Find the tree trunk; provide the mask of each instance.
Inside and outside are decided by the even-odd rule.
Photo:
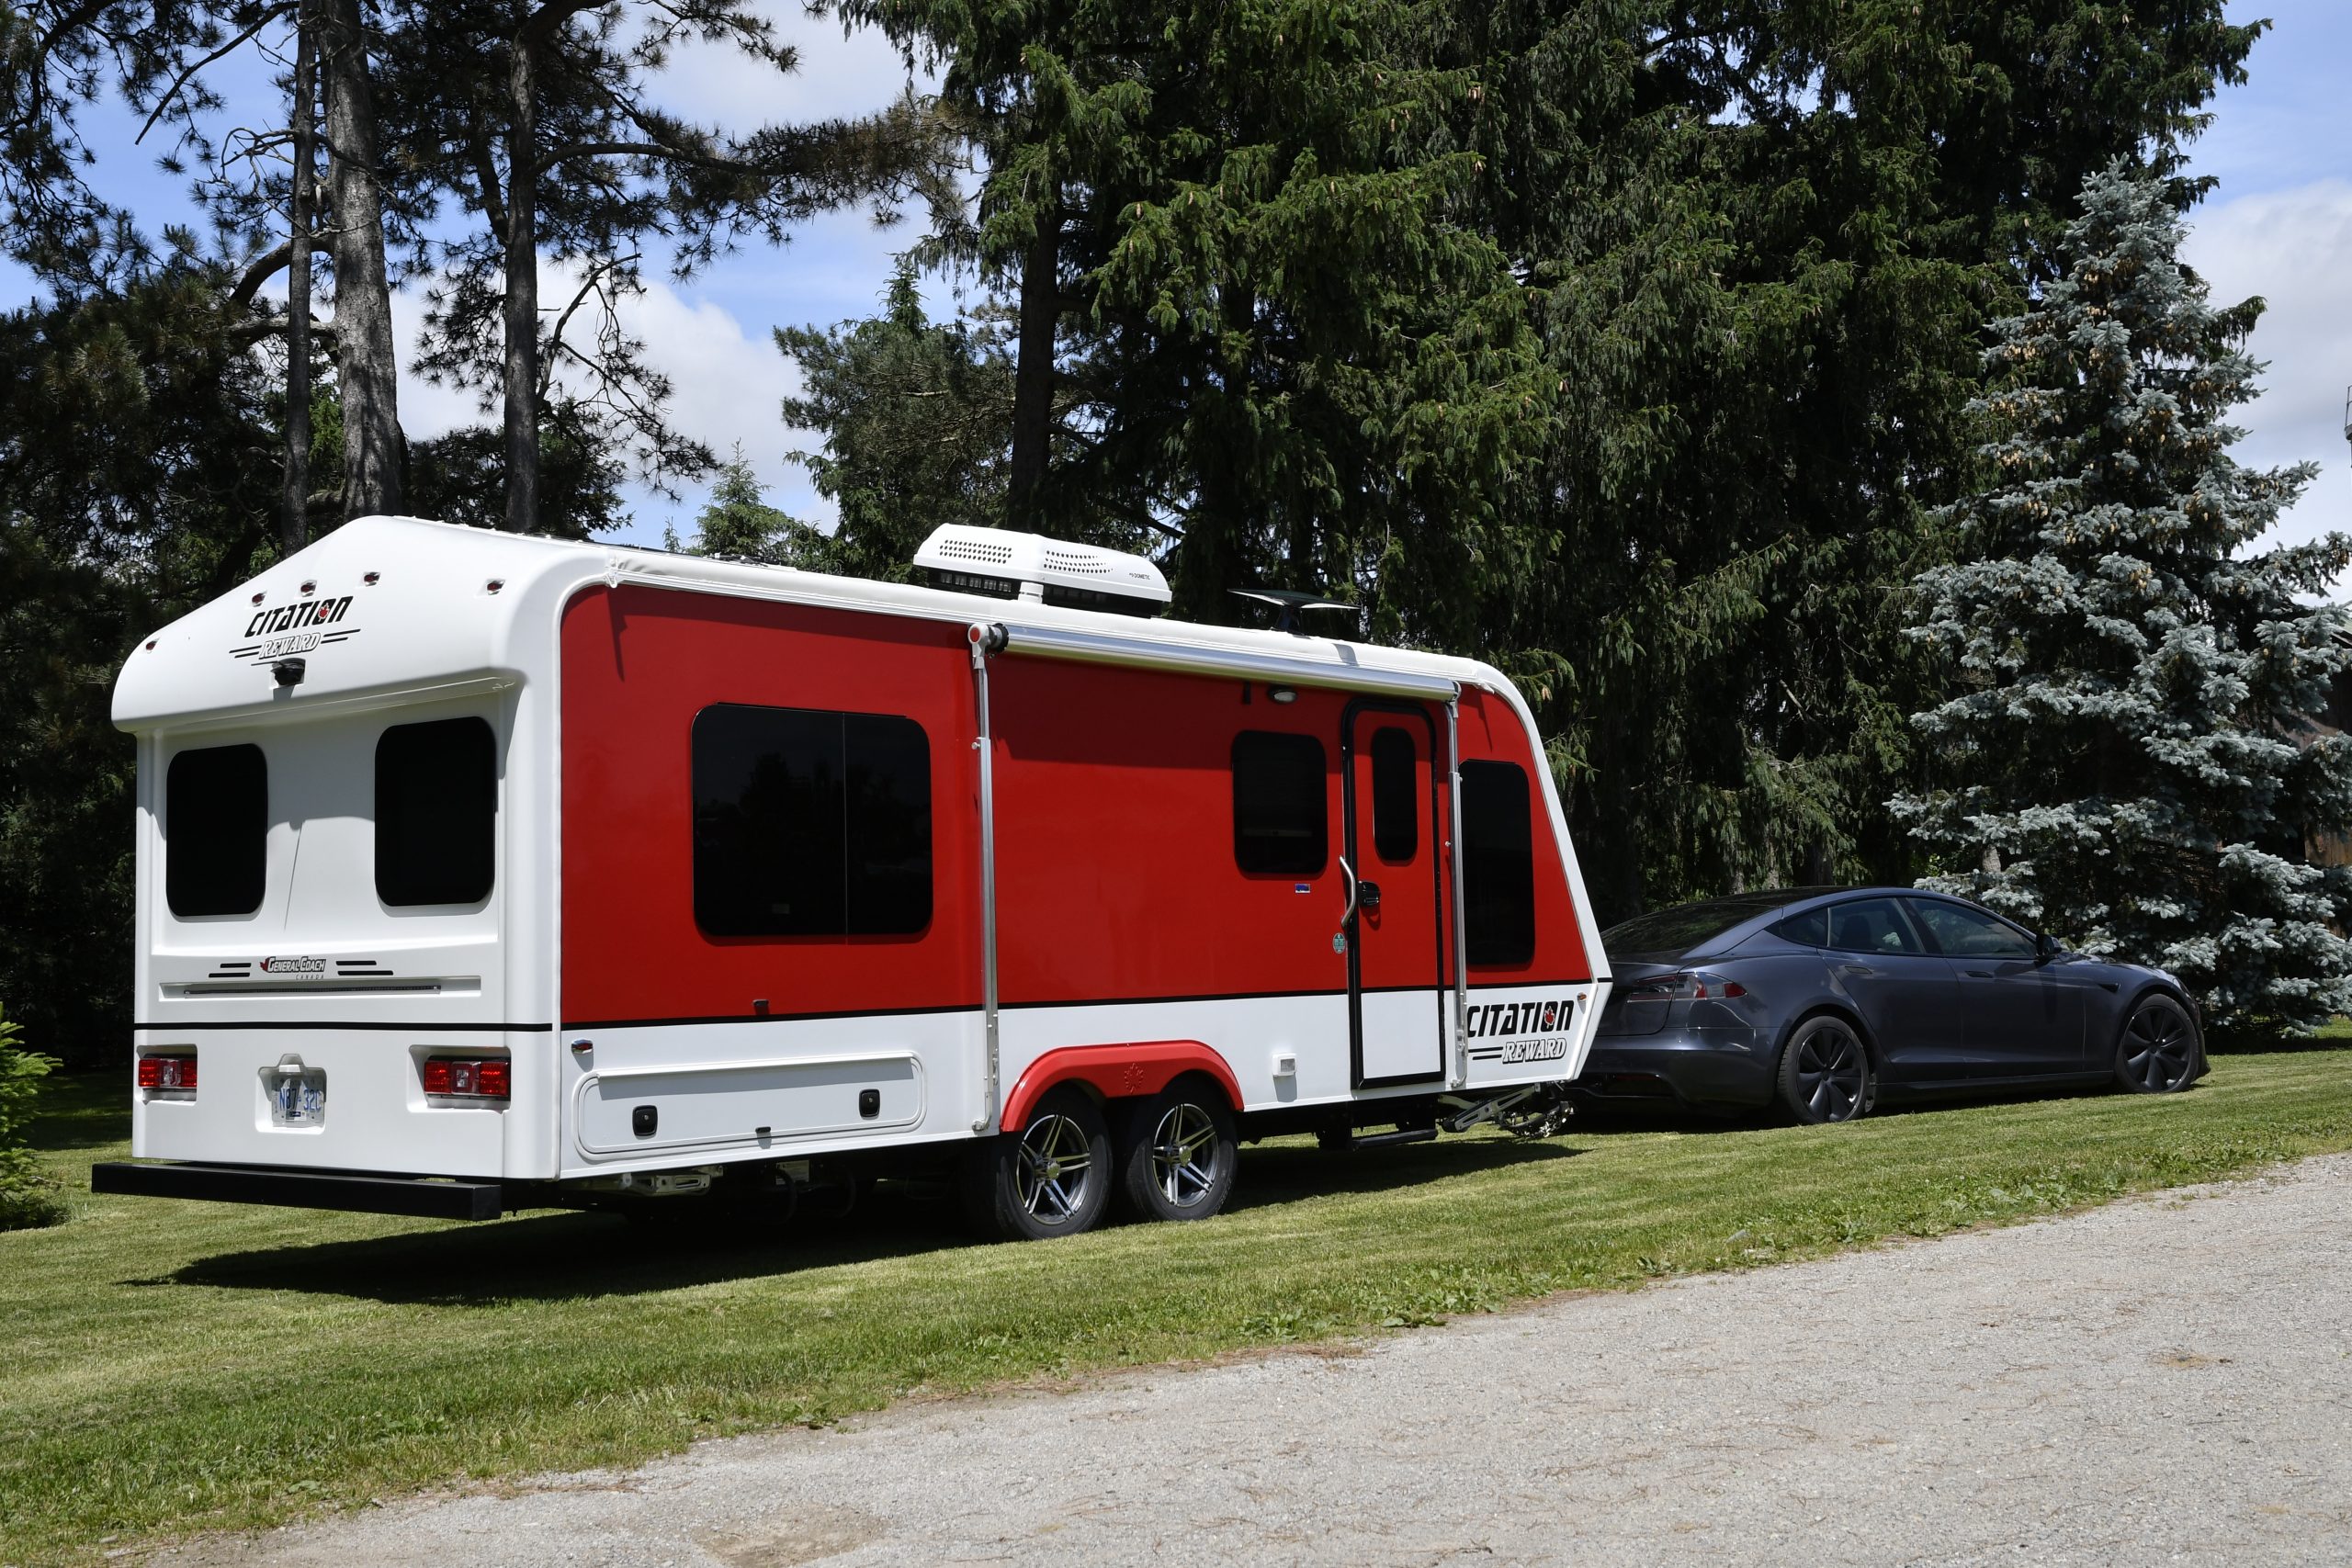
[[[315,117],[315,46],[311,6],[305,1],[297,7],[291,135],[292,169],[289,194],[289,254],[287,400],[280,543],[282,556],[291,556],[308,543],[309,454],[312,436],[311,415],[311,335]]]
[[[538,525],[540,467],[537,384],[536,202],[538,180],[536,127],[536,48],[518,7],[517,30],[512,42],[509,78],[508,193],[504,245],[503,357],[504,445],[506,466],[504,529],[517,534],[533,532]]]
[[[1018,321],[1018,347],[1008,480],[1008,525],[1035,530],[1039,525],[1052,436],[1056,342],[1060,306],[1058,269],[1063,212],[1057,186],[1040,205],[1035,236],[1023,260]]]
[[[344,517],[398,511],[400,507],[401,440],[397,402],[398,369],[390,313],[376,123],[359,0],[322,0],[323,69],[335,279],[335,353],[345,442]]]

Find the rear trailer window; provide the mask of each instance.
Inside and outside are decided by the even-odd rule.
[[[1374,848],[1382,861],[1399,864],[1412,861],[1418,851],[1419,792],[1416,786],[1417,758],[1412,736],[1402,728],[1384,728],[1373,734],[1370,750]]]
[[[910,935],[929,926],[933,906],[931,770],[927,737],[915,720],[895,716],[720,705],[698,714],[693,732],[695,910],[698,927],[715,936]]]
[[[477,905],[488,897],[495,880],[496,739],[486,719],[470,716],[391,727],[379,737],[376,752],[375,852],[377,897],[388,907]]]
[[[1238,867],[1246,874],[1296,875],[1319,874],[1328,861],[1329,827],[1326,752],[1318,738],[1298,734],[1243,730],[1236,736],[1231,750],[1235,855]]]
[[[1464,934],[1468,963],[1474,966],[1518,964],[1532,961],[1535,944],[1531,795],[1527,773],[1515,763],[1477,760],[1461,764],[1464,857]]]
[[[266,762],[259,746],[245,744],[180,751],[167,770],[164,824],[166,903],[175,917],[250,916],[261,907],[266,877],[268,810]]]

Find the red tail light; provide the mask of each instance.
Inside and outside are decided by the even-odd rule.
[[[1745,986],[1712,974],[1684,972],[1627,983],[1620,992],[1625,1003],[1659,1002],[1687,999],[1729,999],[1747,995]]]
[[[137,1061],[137,1085],[143,1089],[173,1089],[192,1091],[198,1087],[198,1061],[193,1054],[178,1055],[142,1055]]]
[[[427,1096],[481,1099],[508,1099],[511,1093],[511,1066],[506,1058],[469,1059],[428,1057],[421,1066],[422,1088]]]

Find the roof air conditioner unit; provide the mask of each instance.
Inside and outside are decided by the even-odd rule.
[[[1172,596],[1160,570],[1141,556],[1018,532],[951,525],[935,529],[912,558],[933,588],[1140,616],[1154,616],[1167,609]]]

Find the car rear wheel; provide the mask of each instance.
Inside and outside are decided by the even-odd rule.
[[[1783,1105],[1801,1123],[1845,1122],[1867,1113],[1875,1099],[1875,1076],[1866,1050],[1852,1026],[1834,1014],[1815,1017],[1801,1023],[1783,1051],[1779,1077],[1779,1095]]]
[[[2126,1022],[2117,1054],[2115,1070],[2118,1082],[2125,1089],[2140,1093],[2172,1093],[2185,1089],[2195,1077],[2199,1053],[2196,1030],[2185,1009],[2170,997],[2154,996],[2142,1000]]]
[[[976,1145],[963,1187],[968,1217],[983,1235],[1007,1239],[1040,1239],[1082,1233],[1099,1224],[1108,1202],[1113,1177],[1111,1141],[1103,1112],[1081,1088],[1066,1084],[1046,1093],[1037,1103],[1022,1128]]]
[[[1121,1195],[1125,1211],[1139,1219],[1177,1221],[1204,1219],[1220,1212],[1232,1190],[1238,1157],[1233,1116],[1221,1092],[1196,1078],[1180,1080],[1133,1108],[1121,1147]]]

